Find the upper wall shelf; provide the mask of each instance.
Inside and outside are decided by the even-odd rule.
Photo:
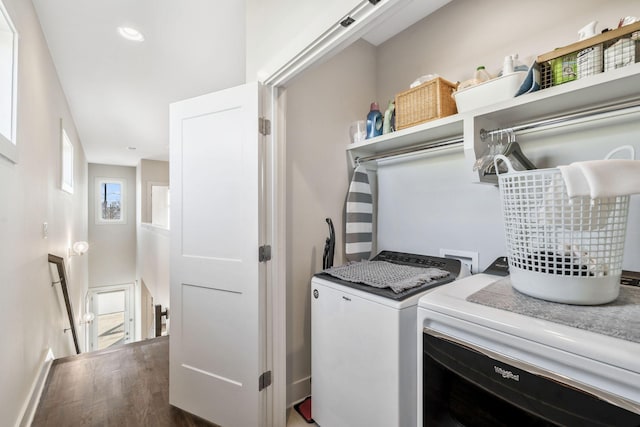
[[[546,126],[538,126],[538,131],[577,122],[579,120],[572,120],[570,116],[581,116],[576,113],[588,113],[612,106],[624,106],[631,102],[640,100],[640,62],[625,67],[594,75],[542,90],[469,112],[464,138],[465,162],[473,182],[497,183],[497,176],[483,176],[478,172],[472,172],[474,161],[486,151],[487,141],[482,141],[481,132],[516,127],[548,120],[553,123]],[[559,124],[552,119],[568,118]]]
[[[621,103],[640,98],[640,62],[621,68],[601,73],[518,97],[499,104],[495,104],[472,112],[474,116],[480,116],[502,122],[504,126],[511,126],[529,121],[538,120],[568,114],[614,103]]]
[[[431,121],[415,126],[353,144],[350,145],[347,149],[351,158],[352,164],[356,164],[356,159],[379,155],[383,155],[401,150],[405,148],[410,148],[427,144],[433,146],[440,145],[441,142],[456,139],[461,139],[463,135],[463,127],[464,119],[462,115],[457,114],[443,118]]]
[[[347,149],[354,165],[357,158],[365,158],[371,156],[383,156],[387,153],[395,153],[399,151],[432,147],[438,147],[440,142],[463,137],[466,163],[470,173],[477,156],[485,152],[486,144],[480,137],[480,131],[511,127],[572,114],[612,105],[624,104],[630,101],[640,100],[640,62],[625,67],[591,76],[467,112],[435,120],[416,126],[351,145]],[[493,182],[496,179],[485,179],[475,175],[472,181]]]

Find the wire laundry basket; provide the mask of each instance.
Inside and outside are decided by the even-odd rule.
[[[500,159],[507,165],[508,172],[498,174],[503,213],[507,251],[512,286],[519,291],[531,296],[555,302],[584,305],[606,304],[618,297],[629,205],[629,195],[592,199],[588,196],[569,198],[560,169],[555,168],[526,171],[516,171],[505,156],[500,155],[495,157],[496,167]],[[610,152],[605,159],[622,150],[629,150],[632,159],[634,155],[632,146],[624,146]]]

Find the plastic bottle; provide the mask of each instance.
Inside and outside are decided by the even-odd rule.
[[[487,71],[486,70],[484,66],[478,66],[475,72],[474,77],[477,82],[477,83],[481,83],[487,81],[491,79],[491,77]]]
[[[528,72],[529,67],[523,64],[519,60],[519,56],[517,53],[511,55],[505,56],[502,70],[501,70],[497,76],[498,77],[514,72],[523,72],[521,71]]]
[[[382,115],[379,109],[377,102],[373,102],[370,107],[370,111],[367,116],[367,134],[366,138],[369,139],[377,136],[382,135],[383,128],[383,124]]]
[[[395,105],[394,101],[389,101],[388,107],[385,113],[383,121],[383,134],[391,133],[391,132],[395,131]]]
[[[519,54],[515,54],[511,55],[513,59],[513,64],[515,73],[516,72],[525,71],[525,72],[529,70],[528,66],[523,64],[519,59]]]
[[[504,61],[502,73],[502,75],[510,74],[514,72],[514,60],[513,56],[509,55],[504,57]]]

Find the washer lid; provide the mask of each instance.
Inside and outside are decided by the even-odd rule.
[[[452,282],[458,277],[461,271],[461,264],[459,260],[431,256],[389,251],[382,251],[370,261],[382,261],[402,265],[425,268],[432,267],[441,269],[449,272],[449,275],[439,279],[435,279],[429,282],[397,293],[388,287],[386,288],[379,288],[359,282],[354,282],[338,278],[324,272],[316,274],[315,277],[320,278],[349,287],[396,301],[402,301],[415,295],[435,287]]]

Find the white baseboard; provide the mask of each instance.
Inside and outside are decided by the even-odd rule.
[[[301,379],[295,381],[287,386],[287,407],[290,407],[299,402],[303,400],[311,394],[311,376],[308,376]]]
[[[44,357],[37,376],[32,385],[27,399],[24,403],[17,421],[16,422],[16,427],[29,427],[33,421],[42,393],[45,384],[47,379],[50,368],[54,359],[54,355],[50,347]]]

